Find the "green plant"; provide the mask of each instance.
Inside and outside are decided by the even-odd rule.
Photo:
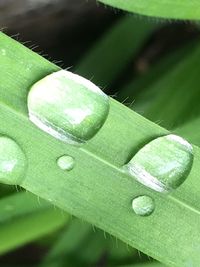
[[[52,248],[42,262],[40,266],[88,266],[97,262],[106,253],[108,266],[126,266],[144,267],[165,266],[158,263],[145,263],[129,265],[139,260],[135,252],[124,251],[124,244],[110,256],[110,238],[106,242],[100,230],[94,239],[90,225],[74,220],[70,223],[67,212],[96,226],[115,237],[171,267],[188,267],[199,266],[200,260],[199,233],[199,183],[198,178],[200,154],[200,138],[194,133],[199,127],[198,87],[199,81],[199,48],[198,39],[162,59],[145,74],[135,73],[134,80],[127,83],[124,90],[119,91],[118,98],[122,101],[128,96],[132,102],[136,98],[136,103],[132,108],[142,112],[147,119],[111,98],[104,111],[105,117],[92,132],[85,134],[85,129],[93,123],[93,120],[77,131],[73,128],[68,137],[73,135],[73,144],[68,144],[68,139],[62,138],[70,126],[63,123],[63,118],[54,111],[55,115],[49,112],[48,105],[39,115],[44,123],[48,115],[48,127],[63,129],[59,137],[41,130],[29,120],[28,100],[30,89],[38,88],[38,80],[45,88],[46,82],[42,79],[51,74],[60,71],[59,67],[51,63],[0,32],[0,91],[1,95],[0,110],[0,132],[3,137],[10,137],[11,149],[1,157],[15,158],[21,172],[16,172],[14,178],[9,174],[6,178],[0,173],[0,181],[9,184],[14,184],[48,201],[38,203],[33,196],[26,192],[13,194],[8,187],[2,189],[6,196],[0,199],[0,228],[1,236],[0,253],[4,253],[60,228],[60,232],[55,233],[57,241],[51,239],[41,244]],[[114,27],[83,59],[75,68],[76,72],[87,77],[94,76],[93,81],[103,86],[111,86],[130,61],[130,57],[135,57],[152,32],[160,26],[150,25],[143,21],[139,22],[131,17],[123,17]],[[165,176],[156,180],[157,185],[164,183],[164,191],[175,190],[167,194],[162,193],[145,186],[134,178],[130,170],[134,166],[139,163],[154,172],[159,176],[157,155],[162,166],[162,161],[179,163],[171,177],[176,180],[171,181]],[[183,139],[175,138],[175,145],[161,138],[170,133],[168,129],[182,136],[194,144],[192,149]],[[129,1],[101,1],[122,8],[137,11],[136,7]],[[178,5],[186,12],[182,13],[174,7],[178,18],[192,18],[186,2]],[[154,3],[156,7],[154,15],[167,17],[171,2],[166,0],[167,7],[163,13],[158,3]],[[71,85],[76,89],[69,79],[62,78],[58,88]],[[112,49],[113,44],[123,36],[122,45]],[[143,202],[133,206],[132,200],[142,196]],[[103,101],[98,97],[97,104],[101,104],[98,115],[102,111]],[[1,152],[8,147],[8,143],[3,145],[0,139]],[[139,5],[149,14],[144,1]],[[154,147],[150,142],[157,138],[158,144]],[[108,64],[101,54],[110,56]],[[166,129],[153,122],[159,120]],[[12,155],[13,151],[20,151],[20,156]],[[21,150],[12,147],[13,140]],[[90,244],[89,249],[83,247],[85,242]],[[74,94],[71,102],[77,102]],[[22,226],[28,230],[20,232]],[[48,94],[42,94],[42,101]],[[84,105],[86,92],[82,97]],[[148,157],[144,154],[150,148]],[[59,208],[55,211],[51,204]],[[132,30],[135,34],[129,39]],[[195,13],[198,18],[198,6]],[[122,260],[116,256],[122,254]],[[127,53],[122,53],[122,47]],[[173,12],[169,17],[174,17]],[[46,90],[50,87],[50,82]]]
[[[153,16],[164,18],[183,19],[199,19],[200,17],[200,9],[198,1],[178,0],[175,1],[169,0],[160,1],[156,0],[143,0],[139,1],[125,0],[127,1],[119,0],[99,0],[100,2],[125,10],[137,13],[144,15]]]

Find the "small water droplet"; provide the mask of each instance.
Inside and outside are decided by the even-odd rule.
[[[141,183],[146,186],[156,191],[161,192],[168,192],[179,187],[185,180],[191,169],[193,161],[193,148],[187,141],[180,137],[173,134],[157,138],[144,146],[144,147],[137,152],[137,153],[125,167],[132,176]]]
[[[139,196],[134,199],[133,199],[132,203],[132,207],[134,211],[137,215],[143,216],[147,216],[151,214],[154,210],[155,208],[155,204],[152,198],[148,196],[144,195],[143,196]]]
[[[57,160],[57,165],[63,170],[65,170],[69,171],[73,169],[75,164],[75,161],[73,157],[66,155],[64,155],[60,157]]]
[[[95,84],[80,76],[64,70],[62,70],[47,76],[33,85],[28,96],[28,107],[30,120],[41,129],[58,139],[71,144],[75,144],[84,142],[92,138],[97,133],[104,123],[108,115],[109,109],[109,97],[101,91]]]
[[[17,143],[12,139],[8,137],[4,136],[0,136],[0,183],[8,184],[13,185],[20,185],[21,182],[23,178],[27,163],[25,155]]]

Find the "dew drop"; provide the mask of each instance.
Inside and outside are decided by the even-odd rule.
[[[179,187],[183,183],[187,177],[191,169],[193,162],[193,148],[187,141],[180,137],[173,134],[157,138],[144,146],[144,147],[137,152],[137,153],[125,167],[126,170],[138,181],[144,185],[156,191],[161,192],[168,192]]]
[[[24,173],[26,169],[27,161],[25,155],[17,143],[12,139],[8,137],[4,136],[0,136],[0,183],[2,183],[12,185],[20,185],[21,182],[24,176]]]
[[[73,169],[75,164],[75,161],[73,157],[66,155],[64,155],[60,157],[57,160],[57,164],[60,168],[60,169],[69,171]]]
[[[148,196],[144,195],[143,196],[139,196],[134,199],[133,198],[132,204],[132,208],[137,215],[142,216],[147,216],[151,214],[154,210],[155,208],[155,204],[152,198]]]
[[[95,84],[80,76],[64,70],[61,70],[45,77],[32,86],[28,96],[28,107],[30,120],[41,129],[56,138],[68,143],[73,144],[82,143],[92,138],[97,133],[104,123],[108,115],[109,109],[109,97],[101,91]]]

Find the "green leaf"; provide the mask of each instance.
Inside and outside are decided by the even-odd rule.
[[[155,262],[150,262],[152,263],[143,263],[130,265],[117,266],[120,267],[167,267],[163,265],[163,264]]]
[[[162,75],[153,81],[150,85],[146,85],[141,93],[135,96],[135,102],[132,108],[137,111],[140,111],[144,116],[153,121],[157,121],[164,127],[171,129],[180,125],[200,114],[200,109],[198,103],[199,102],[198,97],[200,90],[198,85],[200,81],[199,71],[200,67],[199,61],[198,59],[200,55],[200,49],[199,45],[193,47],[193,50],[188,54],[184,55],[182,59],[178,60],[178,63],[173,66]],[[152,72],[157,71],[155,68]],[[184,53],[184,47],[182,51]]]
[[[49,266],[59,266],[57,267],[63,266],[67,264],[72,264],[73,256],[75,260],[75,261],[80,260],[78,256],[80,252],[80,250],[84,249],[84,244],[88,236],[89,235],[90,235],[92,231],[92,227],[88,224],[78,220],[72,220],[71,224],[62,232],[57,241],[44,259],[40,266],[40,267]]]
[[[76,219],[77,220],[72,220],[71,224],[63,231],[47,255],[44,259],[40,267],[49,266],[52,262],[54,266],[61,267],[66,265],[67,263],[71,266],[72,264],[76,264],[78,266],[91,266],[95,265],[103,255],[106,255],[107,261],[111,264],[133,262],[137,255],[138,255],[137,251],[131,248],[128,249],[126,244],[110,236],[106,236],[103,232],[98,229],[93,230],[92,226],[81,221]]]
[[[21,186],[61,208],[68,211],[74,215],[87,221],[108,232],[132,246],[172,267],[186,267],[190,264],[196,266],[200,265],[200,238],[199,234],[200,216],[200,192],[199,171],[200,149],[194,145],[194,161],[192,169],[183,185],[172,193],[168,195],[155,192],[140,184],[122,168],[144,144],[159,136],[166,135],[168,131],[146,119],[111,98],[109,115],[104,125],[94,138],[80,148],[62,142],[42,131],[30,122],[28,118],[26,101],[28,92],[34,82],[59,69],[41,57],[4,35],[0,33],[0,50],[5,49],[4,53],[0,55],[0,65],[4,67],[0,71],[0,92],[1,96],[0,111],[0,132],[12,137],[22,148],[28,159],[28,168]],[[142,217],[135,215],[131,206],[132,199],[139,195],[147,195],[153,198],[155,203],[155,210],[150,216]],[[66,153],[74,158],[76,164],[73,170],[66,172],[57,167],[56,161],[58,157]],[[162,149],[157,152],[162,156]]]
[[[198,146],[200,146],[200,138],[199,134],[200,128],[200,118],[198,117],[182,125],[176,129],[174,130],[177,134],[181,134],[184,137],[189,141],[193,143]]]
[[[112,236],[109,238],[107,238],[108,247],[107,250],[107,255],[108,265],[112,265],[113,266],[117,264],[134,263],[132,262],[138,261],[138,256],[140,260],[141,254],[137,250],[131,247],[128,247],[127,244],[124,243],[119,240],[117,240],[113,237]]]
[[[153,88],[155,83],[170,72],[172,68],[176,67],[179,62],[188,55],[195,46],[196,42],[195,43],[191,43],[179,48],[172,52],[162,57],[155,63],[150,65],[150,68],[145,72],[135,77],[123,87],[120,90],[117,95],[117,100],[121,102],[126,101],[133,104],[133,109],[142,114],[143,114],[150,104],[154,103],[154,96],[162,92],[162,88],[154,92]]]
[[[1,238],[0,247],[0,254],[3,254],[9,251],[25,244],[54,231],[63,226],[68,220],[68,216],[64,214],[59,210],[55,210],[50,203],[43,200],[39,202],[38,198],[29,193],[23,192],[11,195],[0,200],[0,234]]]
[[[123,71],[125,67],[138,52],[143,44],[146,42],[150,35],[157,27],[159,26],[153,23],[147,23],[146,21],[138,20],[130,16],[126,17],[123,17],[112,26],[110,30],[103,36],[101,40],[97,42],[94,46],[82,59],[75,68],[75,72],[91,80],[99,86],[106,87],[114,81],[119,74]]]
[[[199,3],[197,0],[193,1],[185,0],[161,0],[163,1],[155,0],[142,0],[138,1],[128,0],[98,0],[101,2],[108,5],[121,9],[131,12],[137,13],[142,15],[153,16],[162,18],[183,19],[192,19],[196,20],[200,18],[200,8]]]
[[[37,197],[27,192],[20,192],[22,193],[17,193],[13,194],[10,196],[5,197],[0,200],[0,224],[4,223],[11,220],[18,218],[18,217],[28,215],[35,212],[39,211],[44,210],[51,207],[51,205],[49,202],[42,200],[38,200]]]

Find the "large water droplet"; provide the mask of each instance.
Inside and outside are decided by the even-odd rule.
[[[0,136],[0,183],[8,184],[13,185],[20,185],[21,182],[24,176],[24,174],[26,167],[26,163],[27,163],[25,155],[19,146],[15,141],[8,137],[4,136]]]
[[[154,210],[155,208],[155,204],[152,198],[148,196],[144,195],[145,196],[139,196],[134,199],[133,199],[132,203],[132,207],[134,211],[137,215],[143,216],[147,216],[151,214]]]
[[[109,110],[109,97],[101,91],[96,85],[84,78],[70,72],[62,70],[47,76],[33,85],[28,96],[29,119],[41,129],[55,137],[70,144],[74,144],[84,142],[90,139],[97,133],[104,123],[107,117]]]
[[[63,170],[65,170],[69,171],[73,169],[75,164],[75,161],[73,157],[66,155],[64,155],[60,157],[57,160],[57,165]]]
[[[176,135],[171,134],[166,136],[160,137],[152,141],[144,146],[131,160],[126,166],[126,168],[131,175],[137,180],[144,185],[156,191],[161,192],[168,192],[178,187],[184,182],[188,175],[192,166],[193,160],[193,150],[191,145],[187,141],[180,137]]]

